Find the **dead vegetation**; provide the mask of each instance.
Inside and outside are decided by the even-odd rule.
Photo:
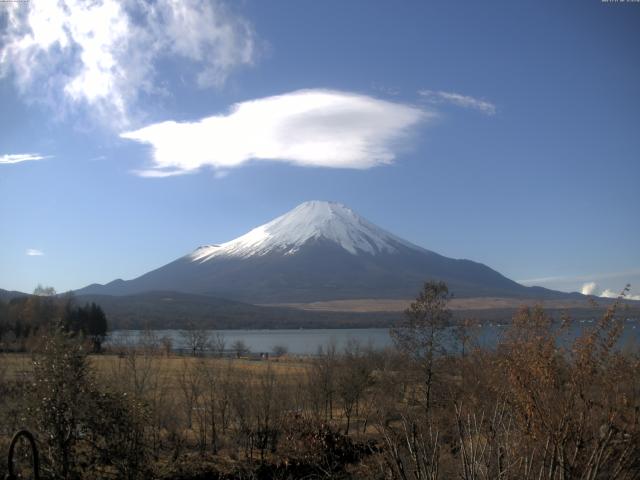
[[[77,342],[54,335],[32,354],[4,354],[0,364],[0,436],[3,448],[14,430],[25,425],[36,433],[46,473],[52,478],[320,478],[561,480],[640,479],[640,358],[637,347],[623,350],[616,347],[622,326],[614,304],[599,321],[587,326],[577,340],[560,339],[567,335],[568,318],[562,325],[552,321],[542,308],[521,308],[495,350],[479,349],[472,321],[455,333],[464,349],[464,354],[450,354],[441,349],[440,335],[448,320],[446,292],[442,289],[423,292],[396,331],[398,350],[376,351],[353,342],[342,352],[329,344],[317,357],[299,360],[255,361],[198,355],[179,357],[168,353],[162,341],[151,340],[107,354],[88,356]]]

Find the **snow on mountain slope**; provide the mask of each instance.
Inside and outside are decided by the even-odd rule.
[[[200,247],[188,257],[194,262],[203,263],[218,257],[235,257],[244,258],[278,252],[285,255],[295,254],[301,246],[312,240],[327,240],[339,245],[353,255],[364,253],[374,255],[381,253],[396,253],[399,245],[416,250],[422,249],[391,234],[364,219],[347,207],[339,203],[319,201],[308,201],[298,206],[289,212],[265,224],[254,229],[242,236],[223,244]]]

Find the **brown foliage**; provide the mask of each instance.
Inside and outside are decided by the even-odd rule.
[[[25,383],[35,382],[46,401],[31,406],[55,412],[70,444],[55,445],[56,433],[51,437],[51,448],[74,461],[97,455],[99,468],[75,463],[65,470],[84,478],[134,477],[143,473],[160,477],[217,474],[222,478],[366,477],[381,471],[379,478],[491,480],[640,479],[640,357],[637,346],[623,351],[618,344],[623,327],[615,304],[594,324],[582,324],[578,334],[568,318],[557,323],[541,307],[521,308],[495,348],[480,348],[473,340],[475,327],[472,321],[453,331],[455,339],[466,347],[463,356],[444,349],[448,332],[447,291],[437,289],[424,292],[396,333],[404,350],[374,351],[352,342],[343,353],[331,344],[312,359],[267,361],[213,358],[204,356],[176,357],[146,341],[144,346],[121,347],[118,355],[92,357],[90,364],[68,343],[65,361],[46,365],[44,355],[35,366],[35,375],[15,359],[0,363],[1,417],[9,428],[26,416],[20,405]],[[39,422],[32,424],[42,442],[52,430],[44,415],[35,415]],[[83,401],[64,401],[46,392],[52,389]],[[50,470],[66,471],[51,458]],[[62,388],[75,377],[74,388]],[[424,335],[410,340],[413,331]]]

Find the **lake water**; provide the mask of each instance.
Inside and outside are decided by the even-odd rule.
[[[223,334],[227,350],[235,341],[242,340],[253,353],[272,352],[276,346],[285,346],[290,354],[305,355],[315,355],[319,348],[334,343],[340,352],[350,340],[357,340],[362,346],[371,346],[376,349],[383,349],[393,345],[388,329],[373,328],[371,329],[305,329],[261,330],[230,330],[210,331],[211,334],[218,333]],[[627,318],[619,344],[620,347],[632,346],[636,348],[640,347],[640,320]],[[507,327],[506,325],[486,324],[478,328],[478,341],[482,346],[489,347],[494,346]],[[110,334],[108,343],[135,344],[147,337],[148,333],[137,330],[116,330]],[[151,333],[156,340],[166,337],[170,338],[174,349],[179,350],[187,348],[186,340],[181,330],[156,330]],[[568,338],[575,338],[586,328],[592,326],[592,321],[577,322],[571,327]],[[455,349],[453,343],[450,348]]]

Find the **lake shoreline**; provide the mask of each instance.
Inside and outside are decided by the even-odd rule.
[[[217,334],[221,336],[226,346],[225,351],[230,350],[229,346],[237,342],[244,342],[251,353],[272,353],[279,348],[284,348],[289,354],[300,355],[315,355],[319,349],[334,345],[337,351],[342,351],[349,342],[357,342],[363,347],[379,350],[392,347],[393,343],[389,328],[340,328],[308,329],[300,328],[298,329],[237,329],[191,330],[201,332],[212,338]],[[131,346],[153,342],[159,344],[163,342],[171,345],[170,350],[189,350],[188,340],[189,330],[171,329],[160,330],[113,330],[104,345],[108,347],[118,344]],[[479,345],[485,348],[495,346],[508,327],[508,323],[485,322],[470,328]],[[640,319],[624,319],[623,333],[619,345],[631,344],[640,345]],[[586,329],[594,325],[595,321],[591,320],[576,320],[570,325],[567,335],[567,342],[576,337]],[[455,326],[451,326],[446,337],[455,338]],[[454,352],[457,348],[451,339],[448,348]],[[556,322],[557,327],[561,323]]]

